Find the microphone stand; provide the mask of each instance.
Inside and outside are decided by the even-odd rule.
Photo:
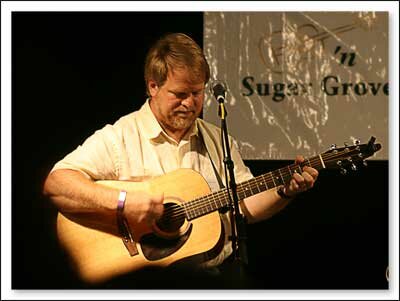
[[[229,186],[227,186],[227,190],[230,202],[231,225],[232,233],[230,239],[232,240],[233,258],[235,263],[239,263],[239,267],[241,268],[243,264],[248,265],[246,242],[246,228],[245,219],[239,211],[239,200],[237,192],[237,186],[234,174],[234,164],[231,158],[228,135],[228,132],[226,120],[227,113],[224,104],[224,98],[222,97],[217,98],[219,105],[218,114],[221,120],[221,129],[223,137],[222,142],[224,153],[224,158],[225,170],[227,169],[229,173]],[[240,269],[240,276],[242,276],[242,269]],[[228,183],[228,179],[226,179],[227,185]],[[228,192],[230,187],[230,193]]]

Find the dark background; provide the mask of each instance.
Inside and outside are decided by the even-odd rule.
[[[145,99],[143,72],[144,58],[150,44],[165,32],[183,32],[190,35],[201,45],[203,36],[203,13],[26,13],[20,12],[12,14],[12,289],[43,289],[82,288],[69,266],[66,258],[57,244],[55,229],[56,209],[40,194],[44,179],[54,164],[96,130],[141,106]],[[248,227],[249,270],[255,279],[252,288],[275,289],[388,289],[385,273],[388,262],[388,161],[370,161],[369,166],[346,176],[341,176],[338,171],[322,171],[315,188],[300,196],[282,212],[268,220]],[[290,161],[245,161],[255,175],[285,166]]]

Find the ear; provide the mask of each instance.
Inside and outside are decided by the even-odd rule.
[[[156,95],[158,93],[159,89],[158,85],[157,84],[154,80],[149,80],[148,83],[148,89],[150,93],[150,94],[152,97]]]

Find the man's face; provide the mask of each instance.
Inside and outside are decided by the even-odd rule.
[[[151,96],[150,105],[154,114],[163,127],[167,132],[178,133],[186,132],[191,126],[197,117],[200,115],[204,99],[204,90],[205,84],[202,80],[196,83],[189,81],[190,78],[187,70],[177,70],[168,73],[167,79],[164,84],[160,87],[153,81],[149,80],[149,89]]]

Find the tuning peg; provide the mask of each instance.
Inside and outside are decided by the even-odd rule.
[[[331,144],[330,148],[331,150],[336,149],[337,145],[335,144]]]
[[[348,142],[344,142],[344,146],[346,147],[350,146],[348,144]]]
[[[365,167],[369,165],[368,164],[367,161],[363,160],[363,164]]]
[[[358,170],[357,169],[357,167],[354,163],[351,165],[351,169],[354,171]]]
[[[356,139],[355,141],[354,139],[354,145],[360,145],[360,140]]]
[[[342,175],[346,175],[347,174],[347,170],[345,168],[341,168],[341,171],[340,171]]]

